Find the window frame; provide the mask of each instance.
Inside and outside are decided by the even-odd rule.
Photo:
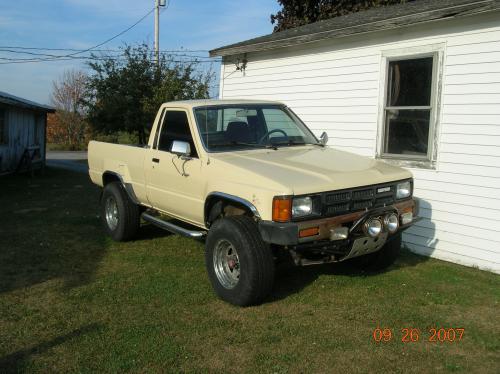
[[[443,44],[437,44],[424,46],[385,51],[382,52],[380,88],[381,96],[380,94],[377,140],[377,146],[376,157],[399,166],[433,169],[436,169],[440,115],[444,46]],[[390,62],[425,58],[432,57],[433,59],[431,89],[430,101],[429,106],[388,106],[388,100],[389,72]],[[385,152],[386,140],[387,135],[386,130],[387,110],[430,110],[429,119],[429,129],[427,155],[423,156],[415,155],[393,154]]]
[[[157,127],[157,134],[155,134],[153,149],[156,151],[172,154],[170,150],[167,151],[159,149],[159,144],[162,131],[166,123],[167,112],[184,112],[186,116],[189,131],[193,142],[194,150],[191,151],[191,159],[199,159],[200,157],[193,132],[191,124],[191,120],[189,115],[189,111],[183,108],[173,108],[165,107],[161,115],[159,124]]]

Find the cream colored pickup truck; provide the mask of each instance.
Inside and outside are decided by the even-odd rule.
[[[89,145],[89,173],[93,182],[103,187],[101,216],[106,231],[115,240],[133,239],[143,220],[178,234],[205,240],[205,257],[208,274],[215,292],[223,299],[238,306],[261,303],[273,288],[275,260],[285,255],[299,265],[344,261],[349,260],[374,271],[390,265],[396,257],[401,245],[401,232],[417,219],[417,205],[412,197],[413,180],[410,172],[383,162],[328,147],[325,132],[319,140],[286,105],[276,102],[231,100],[172,101],[161,105],[153,125],[148,145],[140,147],[91,141]]]

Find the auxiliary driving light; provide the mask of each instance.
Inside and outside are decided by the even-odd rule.
[[[330,240],[343,240],[348,238],[349,230],[347,227],[339,226],[341,227],[337,227],[330,229]]]
[[[384,224],[389,233],[394,233],[398,230],[399,224],[399,222],[397,214],[393,213],[389,214],[384,217]]]
[[[402,225],[406,225],[412,222],[413,220],[413,214],[412,212],[409,212],[401,214],[401,223]]]
[[[382,230],[382,223],[380,219],[374,218],[372,218],[365,222],[364,227],[366,234],[373,238],[377,237],[381,232]]]

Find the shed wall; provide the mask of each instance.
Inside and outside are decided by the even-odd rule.
[[[330,137],[329,145],[370,157],[376,156],[384,82],[383,53],[389,50],[413,50],[431,45],[442,44],[443,56],[437,141],[437,161],[434,169],[410,168],[415,177],[415,196],[421,200],[421,215],[425,218],[405,233],[404,240],[407,246],[415,252],[458,263],[500,272],[500,16],[495,14],[426,24],[406,29],[315,43],[246,55],[248,62],[244,72],[236,71],[231,57],[226,58],[221,68],[220,98],[244,98],[278,100],[288,104],[318,136],[325,130]]]
[[[0,145],[0,156],[2,160],[0,167],[0,172],[10,172],[15,171],[22,155],[26,148],[32,146],[40,146],[41,155],[45,160],[45,146],[46,116],[45,112],[41,112],[10,106],[6,106],[5,120],[8,126],[8,144]]]

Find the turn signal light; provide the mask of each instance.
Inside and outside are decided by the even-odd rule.
[[[314,228],[309,228],[300,230],[299,233],[299,237],[301,238],[306,237],[315,236],[319,234],[319,227],[312,227]]]
[[[278,222],[286,222],[290,221],[291,215],[291,208],[292,202],[291,198],[287,197],[274,197],[273,202],[273,210],[272,217],[273,221]]]

